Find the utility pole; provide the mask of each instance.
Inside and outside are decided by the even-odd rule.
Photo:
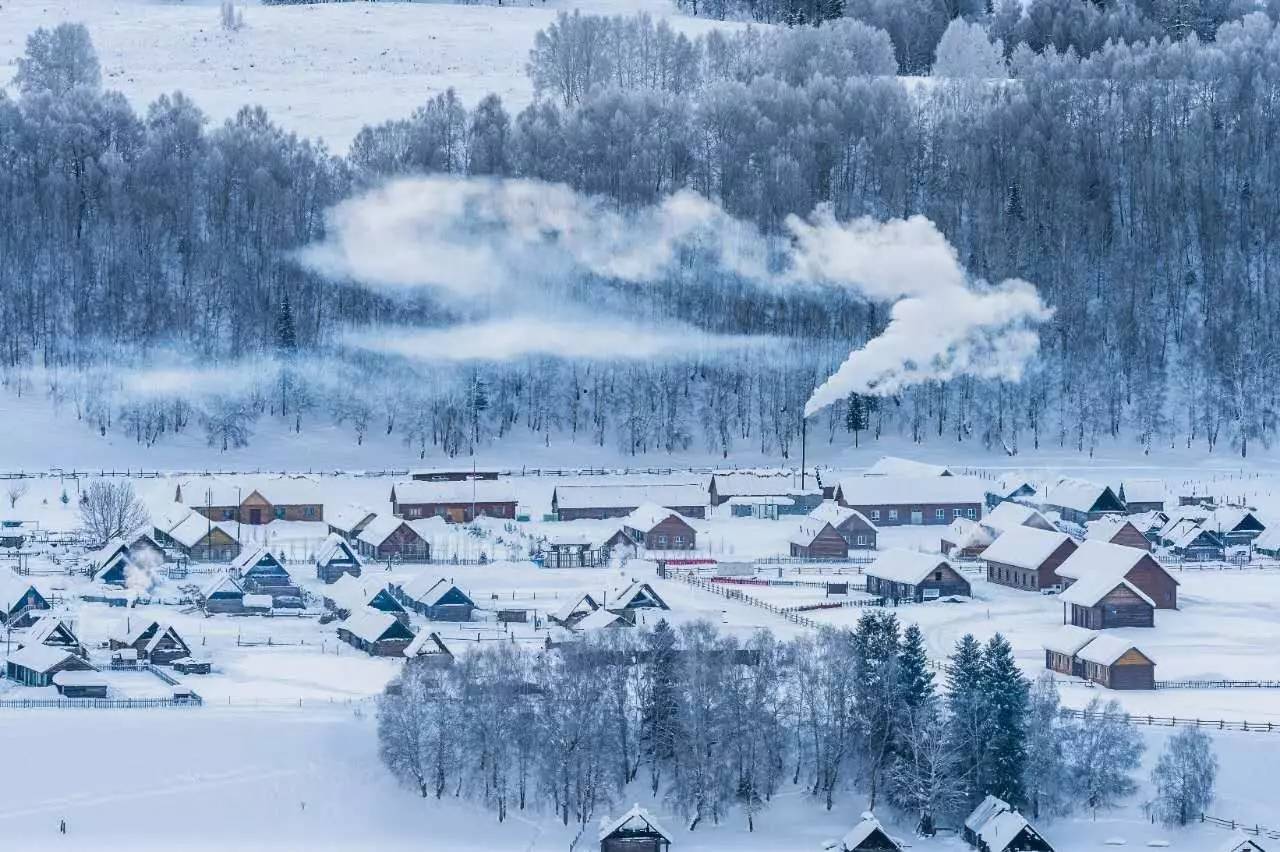
[[[806,473],[807,427],[807,420],[802,409],[801,428],[801,481],[800,486],[802,491],[805,487]]]

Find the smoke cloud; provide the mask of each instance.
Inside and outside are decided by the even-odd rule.
[[[672,272],[684,248],[694,248],[718,270],[768,286],[786,288],[807,284],[847,288],[872,301],[891,303],[889,323],[883,333],[856,351],[814,393],[804,409],[808,416],[853,393],[888,395],[918,383],[967,375],[1017,380],[1040,346],[1036,326],[1053,315],[1030,283],[1016,279],[993,284],[969,278],[954,249],[933,223],[921,216],[900,220],[839,222],[827,207],[786,221],[790,241],[772,240],[695,193],[678,192],[654,207],[623,215],[608,201],[581,196],[566,186],[533,181],[433,177],[401,180],[338,205],[330,212],[328,240],[303,250],[299,260],[319,271],[383,287],[427,287],[464,302],[497,295],[508,309],[524,296],[541,294],[561,275],[588,273],[641,286]],[[709,349],[730,347],[730,340],[681,325],[646,329],[565,321],[559,305],[555,321],[526,316],[418,332],[400,332],[358,345],[406,355],[448,359],[509,358],[542,353],[567,357],[652,358],[684,352],[693,346]]]

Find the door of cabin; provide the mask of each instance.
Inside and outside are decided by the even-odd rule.
[[[911,513],[911,525],[923,525],[923,512],[918,510],[913,510]]]
[[[262,513],[260,508],[250,508],[249,513],[249,524],[262,524]]]

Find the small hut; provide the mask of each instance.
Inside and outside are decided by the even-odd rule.
[[[1093,630],[1123,627],[1154,627],[1155,604],[1152,599],[1127,580],[1108,572],[1101,572],[1077,581],[1059,596],[1068,612],[1064,614],[1064,622]]]
[[[863,813],[862,820],[841,839],[839,847],[840,852],[901,852],[902,846],[889,835],[871,812]]]
[[[969,582],[942,555],[924,553],[902,549],[885,550],[865,571],[867,592],[891,600],[912,600],[919,602],[957,595],[970,596],[971,590]]]
[[[1023,815],[1015,810],[1006,802],[994,796],[988,795],[967,818],[963,827],[962,837],[968,844],[981,852],[1054,852],[1053,846],[1034,829]]]
[[[46,687],[54,685],[53,678],[60,672],[69,671],[94,671],[93,667],[84,659],[65,649],[39,644],[29,644],[9,654],[6,663],[6,676],[11,680],[29,687]]]
[[[201,599],[206,613],[238,613],[243,611],[245,593],[243,587],[237,579],[228,574],[220,574],[201,590]]]
[[[373,656],[402,657],[416,636],[411,629],[390,614],[377,610],[365,608],[352,613],[338,625],[337,634],[339,639]]]
[[[1082,647],[1076,655],[1083,668],[1083,676],[1104,687],[1119,690],[1151,690],[1155,688],[1155,662],[1131,642],[1107,635],[1096,635],[1094,639]]]
[[[132,632],[122,639],[113,638],[109,640],[109,646],[112,651],[123,650],[132,650],[137,652],[137,659],[149,662],[154,665],[166,665],[175,660],[191,656],[191,649],[172,625],[153,621],[142,621]]]
[[[316,560],[316,577],[326,584],[335,583],[343,574],[359,578],[362,568],[362,563],[353,546],[338,534],[331,532],[322,545]]]
[[[548,616],[552,621],[566,628],[571,627],[578,621],[590,614],[600,609],[600,605],[590,593],[586,593],[570,599],[556,611]]]
[[[44,645],[64,650],[82,657],[86,656],[86,650],[68,623],[55,616],[42,616],[30,627],[19,641],[21,647],[28,645]]]
[[[805,518],[790,539],[790,556],[808,559],[844,559],[848,557],[849,547],[846,540],[830,522]]]
[[[603,820],[599,833],[600,852],[669,852],[673,841],[671,833],[655,820],[649,812],[636,804],[620,817],[612,821]]]

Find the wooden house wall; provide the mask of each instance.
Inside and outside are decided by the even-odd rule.
[[[485,517],[505,519],[515,519],[516,505],[515,501],[496,502],[467,501],[446,503],[393,503],[393,514],[399,517],[412,519],[438,517],[444,518],[448,523],[467,523],[478,517]]]
[[[920,513],[919,525],[950,525],[958,516],[976,520],[981,517],[981,502],[898,504],[877,504],[857,505],[848,503],[841,499],[840,505],[857,510],[879,527],[888,526],[913,525],[914,513]],[[939,518],[937,514],[941,509],[944,517]]]
[[[1075,604],[1071,604],[1071,624],[1096,630],[1123,627],[1154,627],[1154,608],[1141,599],[1127,588],[1119,586],[1102,599],[1098,605],[1093,607],[1085,607]]]
[[[1084,662],[1085,675],[1088,679],[1105,687],[1118,690],[1154,690],[1154,664],[1140,655],[1131,651],[1110,667],[1090,662]]]
[[[397,558],[405,562],[425,562],[430,560],[430,545],[407,524],[403,524],[375,548],[362,540],[359,544],[361,555],[382,561]]]
[[[791,542],[791,555],[795,557],[823,559],[842,559],[848,557],[849,545],[843,536],[828,523],[818,534],[810,544],[806,546]]]
[[[1126,521],[1110,539],[1110,543],[1150,551],[1152,542],[1130,523]]]
[[[676,516],[672,515],[660,522],[651,529],[644,533],[644,547],[651,550],[693,550],[696,546],[696,533],[691,526]],[[680,542],[675,541],[679,538]]]
[[[1154,601],[1158,609],[1176,609],[1178,604],[1178,583],[1148,554],[1125,575],[1126,579]]]
[[[940,564],[924,581],[915,585],[893,581],[867,574],[867,593],[893,600],[913,600],[917,602],[923,601],[926,590],[937,590],[940,597],[955,595],[967,596],[971,594],[971,588],[968,581],[949,566]],[[937,575],[941,572],[941,580]]]
[[[848,518],[836,528],[847,543],[850,549],[863,549],[872,550],[877,549],[877,531],[859,516],[855,515]],[[863,539],[862,544],[858,543],[859,536]]]

